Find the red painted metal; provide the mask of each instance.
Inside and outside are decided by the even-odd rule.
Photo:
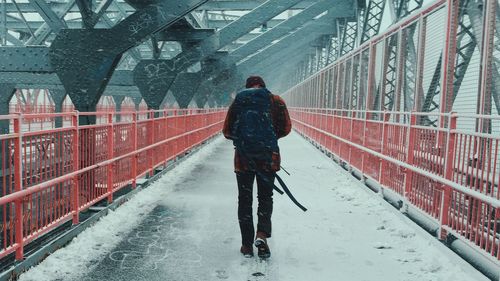
[[[421,213],[441,226],[439,235],[443,240],[447,234],[452,234],[498,263],[500,259],[500,137],[497,126],[500,122],[500,117],[489,110],[492,85],[491,61],[494,42],[492,34],[496,27],[494,17],[498,4],[487,0],[481,57],[483,65],[478,81],[478,102],[485,105],[480,108],[479,114],[452,113],[453,82],[458,16],[458,0],[441,0],[411,16],[320,71],[283,94],[289,106],[295,129],[368,179],[376,181],[384,188],[399,194],[404,203],[420,209]],[[447,37],[442,47],[437,52],[443,52],[441,86],[441,96],[436,99],[440,107],[439,113],[420,112],[424,101],[423,92],[427,86],[423,76],[435,70],[435,65],[427,63],[432,52],[436,52],[436,43],[427,40],[428,28],[436,24],[437,12],[445,15],[441,23]],[[418,34],[414,37],[418,42],[415,89],[409,96],[414,98],[413,109],[403,107],[402,92],[405,51],[402,32],[417,22],[419,27]],[[386,89],[384,73],[387,66],[387,40],[399,34],[399,44],[394,111],[380,111]],[[369,47],[368,76],[360,70],[353,71],[357,59]],[[365,89],[361,83],[356,93],[352,86],[358,77],[368,80],[366,102],[361,106]],[[429,117],[440,120],[436,128],[426,121]],[[327,95],[328,106],[316,101]],[[357,108],[353,106],[354,97],[358,98]],[[377,94],[380,100],[375,104]]]
[[[109,112],[11,115],[0,117],[0,121],[12,122],[14,129],[12,134],[0,135],[0,144],[4,157],[0,166],[2,185],[3,189],[0,204],[2,214],[0,259],[15,251],[17,260],[23,259],[24,246],[31,241],[70,220],[75,224],[79,223],[78,213],[103,200],[112,201],[113,193],[130,184],[135,185],[136,180],[188,151],[221,131],[227,109],[203,109],[194,111],[188,110],[132,112],[129,122],[117,122],[115,117],[117,113]],[[71,118],[71,124],[61,128],[23,132],[23,121],[41,117],[52,122],[56,118]],[[79,126],[79,116],[95,115],[98,120],[106,120],[102,124]],[[138,120],[139,114],[151,116],[150,119]]]

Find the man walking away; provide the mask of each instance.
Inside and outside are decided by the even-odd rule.
[[[242,245],[239,251],[246,257],[253,257],[253,243],[257,248],[259,257],[264,259],[270,257],[270,250],[266,239],[271,237],[271,218],[273,207],[273,201],[272,197],[275,177],[275,173],[280,170],[280,154],[277,140],[288,135],[291,129],[291,121],[284,101],[278,96],[273,94],[268,90],[262,78],[258,76],[250,76],[246,82],[246,89],[239,93],[229,108],[225,121],[223,131],[225,137],[233,141],[235,149],[234,165],[238,187],[238,216],[242,239]],[[253,185],[255,177],[257,181],[258,207],[257,214],[258,218],[257,229],[254,240],[254,230],[252,206],[253,196]]]

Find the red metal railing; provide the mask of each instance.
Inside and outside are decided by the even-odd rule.
[[[441,225],[444,230],[472,244],[500,260],[499,240],[500,232],[498,225],[500,218],[500,194],[499,190],[500,174],[500,135],[480,134],[462,129],[457,129],[457,124],[462,119],[470,118],[500,122],[500,116],[490,116],[445,114],[441,116],[447,119],[449,127],[442,129],[418,124],[418,118],[428,114],[422,113],[403,113],[412,122],[401,124],[384,118],[377,120],[349,117],[345,113],[352,115],[360,112],[348,112],[341,110],[331,110],[304,108],[290,108],[290,113],[297,131],[315,141],[325,149],[351,165],[365,176],[398,193],[405,201],[421,210],[437,223]],[[386,116],[390,113],[370,111],[365,114]]]
[[[498,44],[493,38],[498,26],[495,14],[500,8],[497,1],[486,1],[483,7],[483,37],[478,47],[480,55],[471,59],[471,65],[478,64],[478,69],[471,68],[463,78],[461,88],[455,90],[455,69],[457,41],[462,39],[456,34],[460,14],[458,0],[439,0],[409,16],[383,34],[375,37],[286,92],[283,96],[289,106],[295,129],[312,140],[371,180],[398,194],[403,202],[416,208],[440,226],[439,237],[443,238],[450,233],[498,264],[500,259],[500,121],[498,102],[492,102],[494,83],[492,64],[500,55],[495,48]]]
[[[74,224],[79,223],[78,213],[83,210],[104,199],[111,202],[113,193],[130,184],[135,187],[136,179],[147,174],[152,175],[155,168],[165,164],[221,131],[226,109],[208,109],[206,110],[184,110],[133,112],[126,113],[132,121],[113,122],[115,113],[71,113],[36,115],[17,115],[0,116],[0,123],[14,122],[14,132],[10,134],[0,135],[0,144],[2,159],[0,166],[0,174],[2,187],[0,201],[0,215],[2,222],[0,230],[0,258],[15,252],[18,260],[23,258],[24,245],[64,223],[72,220]],[[31,118],[71,118],[71,125],[38,131],[27,131],[22,129],[24,123],[29,123]],[[92,114],[98,119],[105,119],[109,122],[95,125],[79,126],[79,117]],[[147,115],[150,119],[138,120],[138,115]]]

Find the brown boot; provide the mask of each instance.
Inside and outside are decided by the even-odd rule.
[[[267,234],[263,232],[257,232],[256,237],[256,239],[254,243],[258,250],[258,254],[259,258],[264,259],[270,258],[271,254],[269,247],[267,243]]]
[[[252,246],[246,246],[242,245],[240,249],[240,251],[243,255],[244,257],[249,258],[253,257],[254,255]]]

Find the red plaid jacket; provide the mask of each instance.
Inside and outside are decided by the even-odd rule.
[[[292,127],[290,117],[284,101],[282,98],[276,95],[271,95],[272,99],[271,112],[272,120],[276,135],[278,139],[287,136],[290,132]],[[272,159],[272,163],[260,162],[256,162],[257,169],[269,172],[275,172],[280,170],[280,166],[281,158],[279,153],[274,153]],[[231,105],[228,110],[225,120],[223,131],[224,136],[228,139],[232,139],[230,132],[230,129],[236,120],[238,113],[233,109],[233,105]],[[248,162],[235,151],[234,162],[234,166],[235,172],[241,172],[250,170]]]

